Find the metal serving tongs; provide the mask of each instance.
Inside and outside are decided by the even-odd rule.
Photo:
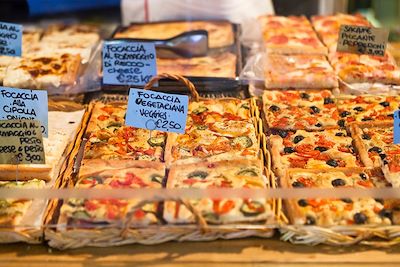
[[[163,40],[159,40],[147,39],[144,41],[154,42],[157,50],[157,57],[164,58],[176,58],[183,57],[187,58],[196,57],[206,56],[208,52],[208,32],[204,30],[195,30],[193,31],[189,31],[168,39]]]

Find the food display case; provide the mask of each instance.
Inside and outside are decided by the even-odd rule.
[[[276,264],[309,265],[334,263],[346,265],[400,263],[398,244],[400,240],[400,149],[399,110],[400,69],[396,62],[398,44],[391,42],[397,25],[390,24],[390,40],[374,50],[342,51],[341,43],[343,28],[361,29],[371,35],[371,31],[389,31],[382,25],[376,26],[375,21],[381,18],[383,5],[379,5],[379,16],[370,18],[374,8],[351,14],[345,12],[346,1],[341,1],[341,11],[327,10],[330,4],[311,5],[308,16],[273,14],[272,3],[264,4],[264,10],[240,16],[240,0],[222,5],[220,17],[198,17],[202,12],[191,11],[191,19],[182,19],[177,12],[176,19],[160,17],[155,21],[149,21],[149,10],[154,10],[157,2],[145,1],[143,13],[124,25],[106,18],[88,21],[91,11],[82,12],[78,21],[43,21],[49,14],[18,22],[23,25],[21,56],[0,55],[0,106],[13,106],[0,121],[0,266],[56,264],[95,265],[120,265],[132,263],[147,265],[235,265]],[[145,84],[108,84],[103,81],[104,47],[109,41],[125,45],[154,43],[157,73]],[[14,135],[30,142],[27,131],[13,131],[15,119],[23,124],[28,111],[25,92],[35,95],[38,90],[47,92],[48,125],[48,134],[37,139],[46,159],[40,162],[20,162],[35,152],[7,143],[4,137]],[[200,40],[186,38],[192,34],[205,35],[208,45],[201,55],[195,55]],[[151,64],[148,59],[124,58],[123,64],[134,63]],[[121,12],[139,6],[135,1],[123,1]],[[146,120],[144,129],[132,126],[132,120]],[[2,155],[15,152],[15,160],[5,161]],[[184,116],[186,125],[178,124],[175,116]],[[141,93],[136,100],[131,92],[136,90]],[[18,94],[9,88],[21,89]]]

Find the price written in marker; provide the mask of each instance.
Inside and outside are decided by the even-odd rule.
[[[400,144],[400,110],[396,110],[394,113],[394,119],[393,136],[393,143],[396,144]]]
[[[4,87],[0,87],[0,120],[26,119],[35,120],[39,120],[43,126],[41,127],[43,136],[48,137],[48,100],[47,91],[43,90],[30,90],[11,88]]]
[[[118,41],[108,41],[104,43],[103,50],[103,83],[113,85],[135,85],[142,86],[148,83],[152,77],[157,75],[156,52],[154,43],[146,42],[137,42],[116,40]]]
[[[0,55],[17,56],[21,56],[22,52],[22,36],[23,30],[22,25],[2,22],[0,22]]]
[[[389,33],[387,29],[380,28],[376,28],[364,26],[348,25],[342,25],[340,28],[337,47],[337,52],[344,52],[360,54],[367,54],[377,56],[384,56],[385,54],[386,44],[388,40]]]
[[[139,89],[130,89],[129,96],[126,118],[126,125],[151,130],[158,130],[168,132],[184,133],[186,125],[188,105],[189,97],[185,95],[169,94]]]
[[[41,132],[41,125],[39,121],[33,120],[0,120],[0,164],[45,164],[45,154],[43,144],[43,140]]]

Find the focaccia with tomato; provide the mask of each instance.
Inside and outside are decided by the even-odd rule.
[[[264,44],[266,48],[266,53],[279,54],[318,54],[323,55],[327,54],[327,48],[321,43],[308,20],[305,16],[288,16],[288,17],[269,15],[258,17],[258,20],[261,26]]]
[[[377,225],[391,225],[394,218],[392,211],[382,199],[364,198],[328,198],[304,198],[300,199],[288,199],[284,200],[289,219],[292,224],[301,225],[334,226],[344,226],[370,224]],[[320,169],[307,170],[299,169],[292,169],[282,180],[282,186],[288,188],[340,188],[344,187],[359,188],[380,188],[389,186],[383,176],[380,170],[357,168],[349,168],[351,169],[330,170],[326,170],[322,173]]]
[[[266,188],[266,179],[263,175],[262,162],[255,160],[233,160],[231,161],[222,161],[211,163],[197,163],[185,165],[176,165],[171,168],[168,177],[167,188],[194,188],[198,189],[217,188],[248,188],[261,189]],[[231,198],[224,196],[218,199],[203,198],[196,200],[189,200],[190,205],[209,223],[214,224],[236,223],[243,222],[258,222],[272,220],[273,216],[270,201],[262,198],[249,199]],[[164,219],[169,223],[191,223],[195,222],[195,216],[181,203],[170,201],[166,201],[164,205]]]
[[[353,167],[361,167],[363,166],[354,150],[351,137],[347,135],[346,131],[342,129],[332,129],[324,131],[312,132],[302,130],[293,131],[277,130],[273,131],[269,141],[272,158],[273,169],[280,177],[284,177],[287,170],[292,168],[319,169]]]
[[[387,180],[395,187],[400,187],[400,144],[393,144],[393,122],[380,123],[372,122],[372,123],[360,125],[358,124],[353,124],[350,128],[354,139],[356,147],[365,166],[372,167],[381,167]]]
[[[264,68],[265,80],[265,87],[272,89],[282,89],[286,88],[301,89],[309,89],[334,88],[338,87],[338,81],[335,73],[325,56],[319,55],[273,55],[269,54],[265,56]]]

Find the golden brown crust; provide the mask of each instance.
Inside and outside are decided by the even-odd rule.
[[[51,165],[39,164],[24,164],[14,165],[6,164],[4,165],[0,165],[0,179],[9,181],[22,180],[29,180],[33,178],[48,181],[52,180],[51,173],[53,168]]]
[[[286,168],[285,170],[282,164],[280,152],[282,148],[283,144],[283,139],[279,136],[274,135],[270,137],[269,143],[269,147],[271,152],[272,162],[272,167],[274,171],[278,176],[280,178],[284,177],[286,172]]]
[[[364,123],[360,125],[358,124],[354,124],[354,123],[349,126],[349,129],[352,137],[354,141],[355,147],[357,150],[360,156],[362,163],[367,167],[379,167],[379,162],[376,166],[370,158],[366,147],[362,139],[362,135],[363,133],[362,128],[366,128],[367,124],[371,125],[372,123]]]

